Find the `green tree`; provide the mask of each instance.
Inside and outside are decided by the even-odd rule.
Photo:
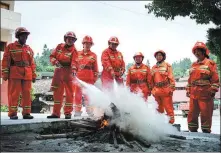
[[[128,63],[126,67],[126,71],[128,71],[128,69],[135,63]]]
[[[51,65],[50,60],[50,55],[52,51],[52,49],[49,49],[46,44],[45,44],[43,48],[43,51],[41,57],[38,52],[37,56],[36,54],[35,60],[36,66],[36,71],[39,72],[52,72],[54,71],[54,67]]]
[[[196,20],[197,25],[198,24],[208,24],[211,22],[216,25],[216,28],[209,28],[207,32],[207,37],[208,39],[206,44],[210,50],[213,54],[220,58],[221,48],[221,14],[221,1],[219,0],[153,0],[152,3],[145,5],[145,8],[148,9],[148,13],[152,13],[157,17],[163,17],[167,20],[169,19],[173,20],[177,16],[184,16],[182,17],[188,16],[192,19]]]
[[[185,58],[183,59],[178,62],[177,61],[173,63],[172,62],[173,73],[175,77],[183,77],[187,75],[188,74],[187,72],[189,68],[190,68],[192,63],[190,59],[189,58]]]

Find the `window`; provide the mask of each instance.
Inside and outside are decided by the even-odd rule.
[[[2,42],[1,40],[0,45],[0,52],[3,51],[4,52],[6,46],[6,42]]]
[[[1,8],[9,10],[9,4],[8,4],[1,2],[0,1],[1,7]]]

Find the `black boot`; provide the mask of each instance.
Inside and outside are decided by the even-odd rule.
[[[18,116],[16,115],[10,116],[10,119],[13,120],[17,120],[18,118]]]
[[[198,130],[192,130],[189,132],[198,132]]]
[[[46,117],[49,118],[60,118],[60,117],[53,114],[49,116]]]
[[[203,133],[212,133],[208,130],[204,130],[206,129],[202,130]]]
[[[29,114],[25,114],[24,116],[23,114],[23,119],[33,119],[34,117]]]
[[[69,114],[65,114],[65,119],[71,119],[71,116],[73,115]]]

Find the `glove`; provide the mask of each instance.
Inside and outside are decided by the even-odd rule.
[[[190,93],[188,91],[186,94],[187,97],[190,97]]]
[[[73,75],[75,78],[77,73],[75,69],[72,74],[73,74]]]
[[[34,79],[33,77],[32,82],[35,83],[36,81],[35,77]]]
[[[9,79],[6,77],[4,77],[3,80],[6,81]]]
[[[123,74],[123,71],[118,72],[120,73],[120,76],[123,76],[124,72]]]
[[[115,74],[114,71],[111,71],[111,75],[114,79],[115,78]]]
[[[61,63],[57,61],[55,65],[57,66],[55,67],[60,67],[58,68],[64,67],[60,64]]]

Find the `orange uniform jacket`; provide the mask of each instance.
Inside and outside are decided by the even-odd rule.
[[[151,92],[151,72],[149,67],[144,64],[143,64],[139,66],[141,67],[136,67],[138,66],[134,65],[130,68],[129,68],[126,80],[126,85],[129,86],[132,92],[137,92],[141,89],[144,94],[150,94]]]
[[[54,65],[57,63],[55,62],[59,62],[65,69],[56,68],[55,71],[52,83],[52,89],[55,88],[57,88],[61,82],[62,81],[72,81],[73,79],[72,71],[73,72],[77,70],[76,59],[77,55],[77,51],[74,45],[70,47],[62,43],[61,43],[54,49],[50,56],[50,62]]]
[[[81,52],[78,52],[78,55],[76,59],[77,63],[78,73],[77,71],[77,76],[80,80],[85,81],[85,82],[94,84],[96,81],[98,77],[98,71],[97,56],[96,54],[90,51],[88,51],[85,55],[83,51],[79,51]]]
[[[175,89],[175,81],[174,79],[171,65],[165,62],[162,62],[161,64],[153,66],[151,71],[152,75],[153,87],[152,94],[156,96],[169,96]]]
[[[103,72],[102,72],[104,77],[107,78],[105,77],[110,78],[112,78],[111,73],[111,71],[114,71],[115,75],[115,76],[119,77],[121,76],[120,73],[122,73],[122,75],[125,71],[125,64],[122,53],[118,51],[113,51],[109,48],[107,48],[107,49],[103,51],[101,58],[101,60],[103,68]]]
[[[33,50],[28,46],[30,45],[23,45],[23,46],[17,41],[13,42],[15,43],[10,43],[6,48],[4,54],[2,62],[2,72],[3,78],[12,79],[16,79],[31,80],[36,78],[36,66],[34,60],[34,54]]]
[[[219,77],[217,71],[217,66],[215,62],[209,59],[205,58],[202,62],[194,62],[191,67],[190,71],[190,75],[188,80],[187,91],[189,94],[190,92],[190,97],[194,99],[211,99],[212,97],[211,93],[214,93],[218,91],[219,87]]]

